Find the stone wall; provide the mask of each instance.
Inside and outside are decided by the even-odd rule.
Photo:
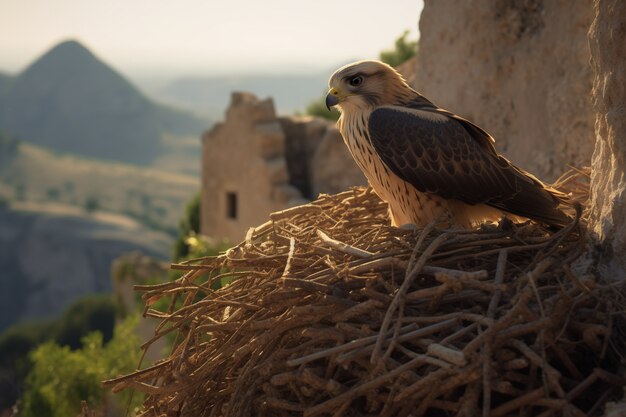
[[[595,0],[595,19],[589,33],[593,67],[595,74],[593,89],[594,103],[596,111],[596,147],[593,155],[591,183],[592,196],[591,207],[591,218],[592,228],[600,240],[605,242],[603,253],[605,257],[604,262],[612,266],[612,270],[621,270],[621,278],[626,267],[626,59],[626,3],[622,0]]]
[[[590,54],[586,34],[592,19],[591,0],[465,0],[426,0],[419,24],[421,37],[419,43],[416,88],[435,103],[475,122],[495,137],[498,149],[518,165],[547,180],[553,180],[569,165],[589,165],[594,142],[594,118],[591,100],[592,72],[589,64]]]
[[[327,129],[318,146],[312,158],[311,165],[311,185],[312,195],[316,196],[322,193],[332,194],[347,190],[349,187],[357,185],[366,185],[367,181],[350,154],[338,129],[333,125]]]
[[[299,190],[305,198],[310,199],[315,197],[311,185],[311,157],[314,153],[326,131],[329,127],[328,123],[323,120],[316,118],[304,116],[297,116],[295,117],[281,117],[278,119],[285,134],[285,154],[291,184]]]
[[[332,123],[312,117],[277,117],[272,99],[260,100],[248,93],[233,93],[231,103],[226,113],[226,121],[217,125],[203,136],[201,233],[216,239],[226,239],[234,244],[244,239],[247,228],[266,222],[269,214],[315,198],[320,192],[329,193],[340,192],[353,185],[365,184],[365,179],[349,154],[339,133]],[[232,212],[233,199],[236,199],[236,213]]]
[[[218,124],[203,136],[201,219],[201,233],[216,238],[225,238],[235,243],[243,239],[248,227],[266,222],[268,213],[282,209],[302,198],[301,193],[294,187],[290,185],[286,161],[284,157],[284,134],[280,124],[275,118],[274,106],[271,99],[261,101],[252,95],[243,93],[233,93],[231,105],[227,111],[225,122]]]

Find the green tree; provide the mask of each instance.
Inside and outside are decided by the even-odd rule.
[[[100,202],[98,198],[96,197],[91,196],[86,199],[86,200],[84,204],[84,208],[86,212],[90,213],[94,212],[100,208]]]
[[[39,322],[35,323],[23,323],[12,326],[0,334],[0,410],[7,409],[14,405],[22,393],[24,386],[24,382],[32,366],[28,353],[38,345],[52,337],[52,327],[50,322]]]
[[[113,337],[115,320],[118,308],[110,294],[86,296],[77,300],[65,310],[62,316],[52,321],[45,321],[29,323],[21,323],[13,325],[0,334],[0,409],[4,409],[13,405],[22,392],[25,380],[33,366],[29,353],[39,345],[48,341],[61,346],[66,346],[72,350],[81,348],[82,344],[81,339],[91,332],[98,331],[103,335],[103,342],[107,343]]]
[[[60,196],[60,192],[58,188],[54,187],[51,187],[46,190],[46,194],[49,200],[58,200]]]
[[[174,244],[173,255],[173,260],[175,262],[189,255],[191,247],[187,242],[187,240],[190,236],[199,234],[200,230],[200,223],[201,197],[199,192],[186,204],[184,216],[180,221],[179,224],[178,236]]]
[[[380,60],[394,67],[396,67],[400,65],[416,55],[417,51],[417,40],[407,40],[409,33],[407,29],[400,37],[396,39],[395,44],[393,49],[385,50],[380,53]]]
[[[60,346],[53,342],[44,343],[31,353],[33,367],[27,378],[23,400],[22,417],[36,417],[40,416],[61,417],[78,415],[82,401],[86,400],[91,408],[101,407],[107,391],[101,387],[100,382],[108,378],[133,371],[139,360],[139,340],[135,333],[138,317],[133,315],[116,326],[114,336],[109,343],[105,344],[101,332],[93,332],[83,338],[82,349],[72,351],[68,346]],[[120,407],[125,407],[133,393],[125,391],[116,398]],[[132,406],[138,406],[142,400],[141,396],[134,394]]]
[[[12,136],[5,132],[0,129],[0,155],[5,156],[10,156],[8,157],[14,156],[17,152],[19,148],[19,141]]]
[[[69,346],[70,349],[77,349],[81,347],[82,343],[82,338],[86,335],[94,331],[99,331],[102,335],[104,342],[107,343],[113,336],[117,306],[110,293],[102,295],[93,295],[82,297],[74,302],[63,314],[56,322],[54,334],[54,340],[62,346]]]

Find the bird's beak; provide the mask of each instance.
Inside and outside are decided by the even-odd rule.
[[[325,103],[328,110],[330,111],[331,108],[339,103],[339,92],[336,88],[331,88],[328,93],[325,99]]]

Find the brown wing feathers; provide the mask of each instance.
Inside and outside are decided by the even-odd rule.
[[[370,140],[383,161],[396,175],[415,186],[419,191],[435,194],[447,199],[456,199],[469,204],[486,204],[508,212],[556,226],[563,226],[571,220],[557,208],[560,200],[543,186],[536,178],[527,175],[504,158],[496,154],[491,137],[481,129],[467,130],[464,124],[474,125],[464,119],[456,120],[440,109],[413,109],[395,106],[385,106],[377,109],[371,113],[368,124]]]

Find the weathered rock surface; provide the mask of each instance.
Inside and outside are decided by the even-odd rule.
[[[591,100],[592,75],[587,33],[593,15],[590,1],[492,0],[426,0],[420,21],[421,38],[419,42],[417,74],[415,87],[435,103],[475,122],[495,137],[498,149],[518,165],[547,180],[553,180],[569,165],[589,165],[594,143],[594,118]]]
[[[163,259],[168,257],[171,239],[160,233],[150,231],[127,219],[81,214],[69,211],[63,212],[0,209],[0,329],[18,321],[52,317],[60,312],[75,299],[86,294],[111,291],[110,267],[113,260],[126,252],[139,251]]]
[[[621,0],[596,0],[594,4],[595,18],[589,32],[589,39],[595,76],[593,86],[594,105],[597,112],[596,119],[596,145],[592,162],[591,191],[592,191],[591,216],[593,230],[601,241],[605,241],[606,261],[611,263],[623,272],[626,267],[626,59],[626,3]]]

